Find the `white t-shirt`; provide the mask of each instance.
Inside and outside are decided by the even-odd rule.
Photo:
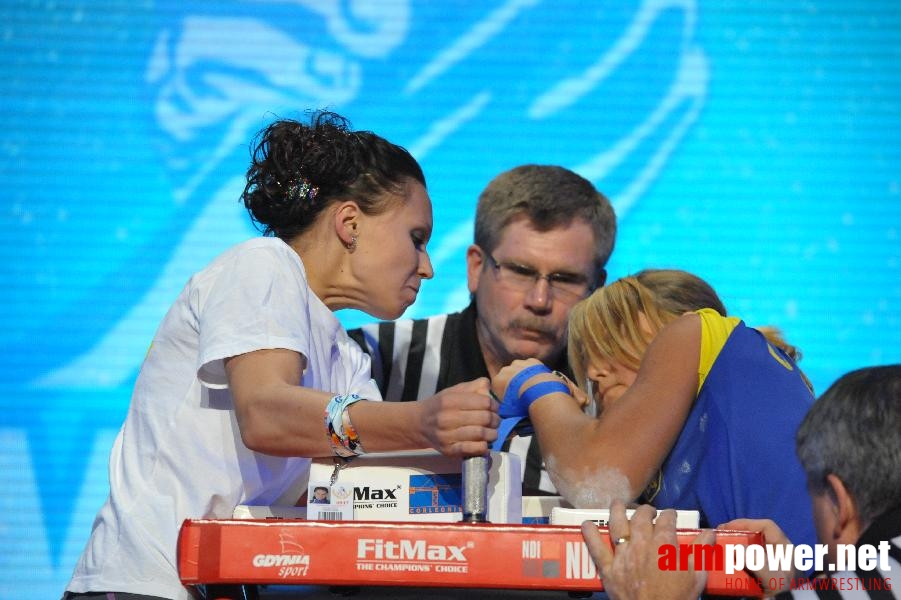
[[[109,464],[110,495],[95,521],[92,533],[67,589],[74,592],[118,591],[189,600],[190,596],[177,577],[176,539],[184,518],[230,518],[236,504],[271,505],[300,478],[309,475],[309,458],[269,456],[249,450],[242,443],[224,370],[225,358],[261,349],[286,348],[307,356],[308,366],[302,377],[302,386],[339,393],[356,393],[368,399],[382,399],[371,378],[369,358],[350,340],[337,318],[310,289],[299,255],[277,238],[257,238],[231,248],[190,279],[158,329],[138,376],[127,417],[114,443]]]

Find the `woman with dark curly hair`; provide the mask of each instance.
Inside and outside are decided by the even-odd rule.
[[[308,123],[278,119],[259,134],[243,195],[245,206],[264,236],[231,247],[190,279],[158,329],[138,376],[128,415],[114,443],[110,461],[110,495],[95,520],[91,537],[70,581],[66,597],[191,598],[189,591],[180,584],[176,566],[176,539],[184,518],[229,518],[237,504],[276,504],[308,471],[311,457],[337,456],[348,459],[366,452],[432,448],[451,456],[482,455],[496,436],[497,410],[485,379],[459,384],[419,403],[384,402],[371,379],[369,359],[348,336],[333,311],[351,307],[384,319],[397,319],[416,298],[422,281],[434,275],[426,249],[432,230],[432,209],[421,168],[407,151],[370,132],[350,130],[347,121],[335,113],[317,112]]]

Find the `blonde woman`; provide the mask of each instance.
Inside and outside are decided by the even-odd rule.
[[[813,520],[803,472],[794,452],[794,433],[815,398],[808,382],[797,366],[798,353],[770,327],[764,332],[748,327],[738,318],[729,316],[715,291],[700,278],[679,270],[646,270],[603,287],[572,308],[569,325],[569,354],[575,377],[598,406],[599,418],[587,417],[553,374],[537,361],[514,362],[492,383],[496,392],[505,391],[504,405],[517,402],[526,406],[556,488],[576,507],[607,507],[612,500],[641,500],[662,508],[700,510],[703,524],[713,526],[740,517],[772,518],[798,543],[814,543]]]

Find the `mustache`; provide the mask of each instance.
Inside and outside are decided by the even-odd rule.
[[[512,320],[509,324],[509,329],[524,329],[536,332],[543,336],[556,338],[557,334],[556,330],[548,325],[547,323],[539,319],[519,317]]]

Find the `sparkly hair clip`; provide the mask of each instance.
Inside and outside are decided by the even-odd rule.
[[[301,202],[304,201],[312,203],[315,199],[319,191],[318,187],[312,185],[308,180],[302,178],[293,180],[289,184],[287,192],[289,200]]]

